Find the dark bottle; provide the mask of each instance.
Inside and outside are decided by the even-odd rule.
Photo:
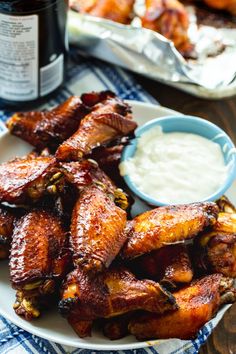
[[[60,87],[64,79],[64,68],[66,53],[68,47],[66,25],[67,20],[68,0],[16,0],[8,1],[2,0],[0,3],[0,102],[6,104],[15,105],[19,107],[29,103],[34,104],[51,94]]]

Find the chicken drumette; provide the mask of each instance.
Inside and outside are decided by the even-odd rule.
[[[113,268],[102,273],[98,276],[94,278],[90,278],[88,274],[79,268],[76,268],[67,278],[63,286],[62,299],[59,304],[60,312],[66,317],[73,328],[80,337],[91,335],[91,327],[94,320],[102,317],[107,318],[112,317],[136,310],[145,310],[161,314],[167,311],[176,309],[175,301],[172,295],[163,289],[159,284],[149,280],[137,280],[132,273],[124,268]]]
[[[234,302],[236,298],[236,293],[234,288],[232,279],[226,278],[219,274],[214,274],[195,281],[189,285],[178,291],[173,294],[179,307],[176,311],[164,314],[160,316],[155,314],[150,314],[138,315],[129,322],[129,332],[137,337],[137,339],[142,340],[158,338],[165,339],[170,338],[191,339],[195,337],[199,329],[208,321],[213,317],[221,304],[229,302]]]

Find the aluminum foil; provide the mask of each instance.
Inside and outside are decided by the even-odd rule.
[[[227,89],[232,82],[236,81],[236,28],[216,28],[204,25],[197,26],[196,21],[196,16],[194,7],[188,5],[188,9],[190,16],[190,22],[189,35],[192,42],[195,43],[195,48],[197,55],[197,59],[191,60],[185,60],[175,48],[173,44],[161,35],[153,31],[142,28],[137,18],[133,20],[132,25],[123,25],[107,20],[80,14],[73,11],[69,12],[69,39],[71,44],[79,46],[84,51],[90,55],[121,66],[135,72],[166,83],[184,83],[186,87],[194,85],[208,90],[222,90]],[[142,7],[138,3],[137,12],[142,11]]]

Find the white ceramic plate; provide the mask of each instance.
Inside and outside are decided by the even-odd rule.
[[[15,298],[15,292],[11,287],[9,280],[9,274],[7,262],[3,262],[0,266],[1,267],[0,278],[0,314],[15,324],[31,333],[43,338],[65,345],[93,350],[121,350],[142,348],[158,344],[163,341],[138,342],[133,336],[128,336],[120,340],[110,341],[102,335],[101,331],[95,329],[91,338],[82,339],[78,338],[65,319],[60,316],[55,309],[50,312],[45,314],[39,319],[32,322],[27,322],[16,315],[12,308]],[[30,145],[13,136],[8,133],[4,133],[0,138],[0,162],[6,161],[17,156],[21,156],[33,149]],[[140,126],[151,119],[168,115],[173,115],[178,113],[161,106],[131,101],[130,102],[133,108],[134,117]],[[133,210],[133,214],[137,214],[148,208],[143,202],[136,202]],[[236,183],[227,193],[231,200],[236,204]]]

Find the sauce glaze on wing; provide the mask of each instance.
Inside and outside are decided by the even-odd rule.
[[[107,144],[116,139],[127,135],[133,133],[138,124],[131,120],[131,109],[129,105],[125,103],[117,97],[107,97],[107,99],[93,106],[92,112],[87,115],[81,122],[79,129],[68,139],[62,144],[61,144],[56,153],[56,158],[61,161],[78,160],[91,153],[93,149],[101,145]]]
[[[113,268],[99,274],[96,278],[92,278],[79,267],[69,274],[63,286],[62,297],[59,306],[60,311],[67,319],[79,336],[90,335],[92,321],[101,317],[109,318],[136,310],[144,310],[159,313],[176,309],[175,299],[170,293],[162,288],[159,284],[149,280],[139,280],[129,271],[123,267]],[[84,321],[87,321],[87,331],[81,333],[81,320],[84,329]]]
[[[54,150],[65,140],[71,136],[78,128],[81,120],[89,111],[78,96],[72,96],[66,101],[50,111],[19,112],[14,114],[7,122],[7,126],[11,133],[12,134],[19,137],[28,142],[39,150],[47,147]]]
[[[196,280],[189,285],[178,291],[173,293],[179,308],[175,311],[158,316],[154,314],[150,314],[138,315],[130,321],[129,328],[129,332],[134,335],[140,340],[144,340],[158,338],[164,339],[175,338],[179,338],[185,340],[194,338],[197,334],[198,330],[208,321],[213,317],[221,304],[229,302],[234,302],[236,298],[236,292],[233,286],[232,279],[226,278],[219,274],[215,274]]]
[[[129,222],[128,231],[128,241],[124,247],[123,252],[123,258],[133,258],[156,249],[158,249],[169,244],[177,243],[194,237],[206,227],[215,223],[218,212],[218,206],[214,203],[206,202],[204,203],[195,203],[191,204],[162,207],[148,211],[136,217],[131,221]]]
[[[92,185],[85,189],[80,195],[73,211],[71,226],[71,244],[73,252],[73,258],[75,266],[80,266],[91,272],[99,272],[110,265],[119,252],[127,237],[124,231],[127,217],[126,212],[119,207],[115,205],[113,198],[102,190],[96,186]]]
[[[36,201],[43,196],[49,183],[51,178],[55,172],[55,168],[56,161],[54,157],[44,157],[41,156],[33,158],[19,158],[12,161],[0,164],[0,201],[15,204],[22,204]]]

